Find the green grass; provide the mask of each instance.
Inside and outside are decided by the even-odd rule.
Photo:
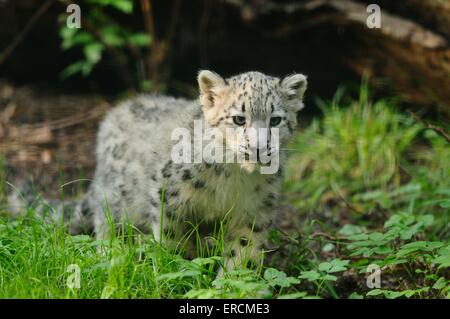
[[[283,202],[295,208],[299,223],[298,228],[289,234],[275,229],[271,234],[272,244],[281,247],[271,255],[266,265],[256,270],[241,269],[216,279],[217,268],[223,263],[219,249],[211,253],[202,252],[196,260],[186,260],[179,253],[166,249],[155,239],[136,240],[137,232],[131,227],[124,226],[121,235],[114,235],[110,240],[100,241],[86,235],[69,236],[61,226],[42,222],[31,208],[20,218],[13,221],[7,217],[0,218],[0,298],[274,298],[450,298],[450,145],[433,131],[426,130],[412,119],[396,110],[394,101],[385,100],[371,103],[366,89],[363,85],[359,100],[345,102],[341,90],[331,103],[320,102],[323,116],[297,135],[292,144]],[[381,269],[381,288],[367,287],[366,278],[373,266]],[[70,265],[76,265],[80,271],[80,289],[68,287],[74,275]],[[0,183],[0,201],[4,196],[5,184],[3,174]]]
[[[115,236],[109,240],[96,240],[86,235],[69,236],[62,227],[52,224],[46,224],[34,216],[13,221],[3,221],[0,225],[0,298],[164,298],[203,297],[209,296],[242,298],[246,297],[273,296],[276,291],[270,288],[275,285],[278,279],[282,283],[290,278],[281,278],[284,274],[276,272],[266,279],[262,278],[252,270],[242,270],[228,274],[225,278],[216,280],[216,270],[222,259],[216,256],[200,257],[190,261],[184,259],[178,254],[169,252],[151,237],[137,243],[131,227],[126,228],[123,236]],[[69,265],[76,265],[80,271],[80,289],[71,289],[70,284],[74,273]]]

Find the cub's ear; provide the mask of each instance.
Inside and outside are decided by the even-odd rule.
[[[281,81],[281,89],[288,99],[297,99],[301,101],[305,92],[307,88],[307,77],[302,74],[294,74],[284,77]]]
[[[224,79],[216,73],[208,70],[201,70],[198,75],[198,82],[200,93],[200,101],[203,107],[210,107],[214,106],[215,100],[221,88],[225,87],[226,84]]]

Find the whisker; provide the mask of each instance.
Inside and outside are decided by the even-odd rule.
[[[87,181],[91,181],[92,183],[92,179],[75,179],[77,180],[70,181],[60,186],[60,188],[63,188],[68,185],[78,182]]]
[[[285,148],[281,148],[278,150],[287,151],[303,151],[301,149],[297,149]]]
[[[284,148],[279,148],[278,150],[283,151],[303,151],[300,149]],[[232,149],[225,147],[221,146],[217,146],[217,148],[228,149],[231,151],[233,151]],[[216,149],[216,146],[215,147]]]

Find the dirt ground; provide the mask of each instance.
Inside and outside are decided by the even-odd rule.
[[[0,153],[4,158],[8,181],[15,185],[20,184],[23,180],[31,178],[37,190],[46,196],[52,198],[59,196],[61,181],[67,182],[91,177],[95,168],[95,137],[99,121],[113,103],[99,96],[70,95],[54,92],[46,88],[26,86],[22,87],[16,87],[4,81],[0,81]],[[87,185],[74,183],[67,187],[68,194]]]

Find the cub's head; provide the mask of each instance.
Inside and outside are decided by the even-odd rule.
[[[288,142],[297,124],[297,112],[303,108],[303,96],[307,87],[306,75],[294,74],[281,78],[268,76],[258,72],[248,72],[226,79],[211,71],[206,70],[199,73],[198,78],[200,93],[200,101],[206,121],[210,127],[219,129],[226,138],[223,144],[236,155],[244,158],[245,168],[249,167],[248,163],[252,158],[256,158],[256,162],[261,162],[262,155],[271,155]],[[275,139],[271,137],[278,133],[279,143],[273,143]]]

